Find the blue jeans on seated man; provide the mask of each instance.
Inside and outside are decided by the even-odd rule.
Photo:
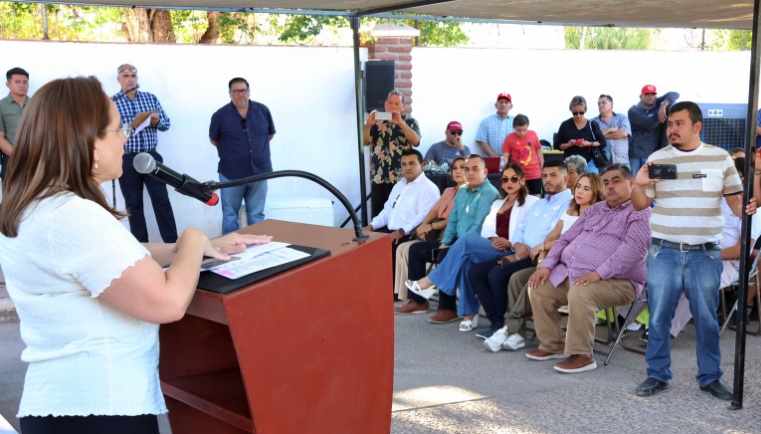
[[[223,216],[222,235],[239,230],[239,216],[241,204],[245,200],[247,220],[248,226],[264,220],[264,208],[268,189],[267,185],[267,181],[261,181],[250,184],[227,188],[220,189]],[[231,180],[219,173],[220,182],[226,182]]]
[[[490,241],[477,234],[465,234],[456,241],[451,247],[441,250],[439,254],[439,264],[428,277],[440,289],[439,298],[439,309],[456,310],[459,315],[474,315],[478,313],[479,307],[478,301],[467,277],[467,273],[472,263],[482,261],[499,256],[503,256],[507,253],[493,248]],[[425,246],[429,243],[418,243],[410,248],[409,280],[418,280],[424,277],[424,264],[430,257],[430,247]],[[419,304],[425,303],[425,299],[411,292],[408,297]],[[460,290],[460,302],[457,306],[455,294],[458,286]]]
[[[657,245],[650,245],[648,253],[648,275],[647,279],[648,300],[650,308],[649,332],[646,359],[648,365],[647,376],[668,383],[672,378],[670,348],[670,327],[683,290],[689,302],[696,332],[696,349],[698,366],[697,381],[700,386],[705,386],[722,377],[719,331],[717,312],[719,301],[719,287],[722,268],[721,249],[689,252],[682,252],[677,249],[664,248]]]

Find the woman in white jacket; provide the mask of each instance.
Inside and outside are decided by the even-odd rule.
[[[471,264],[498,258],[512,254],[510,238],[525,216],[527,210],[539,199],[528,195],[523,169],[518,164],[508,163],[503,170],[501,179],[502,187],[505,197],[494,202],[489,213],[484,222],[480,235],[469,233],[459,238],[451,247],[442,263],[428,276],[418,281],[407,281],[406,285],[412,291],[425,298],[430,298],[435,292],[434,286],[449,295],[454,295],[458,285],[460,290],[460,302],[457,308],[457,314],[443,315],[449,318],[465,317],[460,325],[460,331],[468,332],[477,326],[479,305],[475,295],[466,277]],[[441,317],[442,310],[449,310],[449,306],[439,306],[439,311],[436,316]]]

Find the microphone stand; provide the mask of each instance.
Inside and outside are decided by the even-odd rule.
[[[213,190],[243,185],[259,181],[283,177],[298,177],[310,180],[316,183],[331,192],[342,204],[350,215],[354,225],[355,237],[351,240],[356,241],[365,239],[369,236],[363,233],[360,221],[349,201],[341,192],[328,182],[322,178],[309,172],[296,170],[281,170],[225,182],[208,181],[201,184]]]

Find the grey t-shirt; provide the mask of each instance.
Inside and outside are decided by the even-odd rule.
[[[424,160],[428,162],[432,160],[439,164],[446,160],[449,164],[454,159],[460,156],[464,156],[465,157],[471,154],[469,147],[464,144],[464,150],[460,151],[458,147],[452,147],[446,144],[445,141],[441,141],[432,145],[425,155]]]

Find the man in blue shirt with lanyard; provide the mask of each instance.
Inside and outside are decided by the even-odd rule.
[[[123,64],[117,68],[117,80],[121,87],[120,91],[112,96],[120,115],[122,124],[132,124],[138,114],[150,112],[150,119],[148,125],[138,132],[131,135],[125,145],[125,152],[123,158],[123,173],[119,183],[129,215],[130,230],[139,242],[148,242],[148,233],[143,210],[143,186],[144,184],[150,196],[160,234],[165,243],[174,243],[177,239],[177,230],[173,212],[165,184],[149,175],[141,174],[134,169],[133,162],[135,155],[142,152],[149,152],[157,162],[164,162],[157,150],[157,131],[167,131],[170,126],[170,120],[153,94],[136,90],[138,81],[137,70],[132,64]]]
[[[229,93],[232,100],[212,115],[209,133],[210,141],[217,148],[220,159],[218,169],[220,181],[234,180],[273,171],[271,161],[270,142],[276,133],[270,110],[264,105],[249,99],[250,93],[249,83],[244,78],[236,77],[229,81]],[[222,233],[225,234],[239,229],[239,214],[242,201],[245,200],[248,225],[264,220],[264,209],[267,192],[267,181],[260,181],[255,183],[229,188],[222,189],[221,194],[223,213]]]

